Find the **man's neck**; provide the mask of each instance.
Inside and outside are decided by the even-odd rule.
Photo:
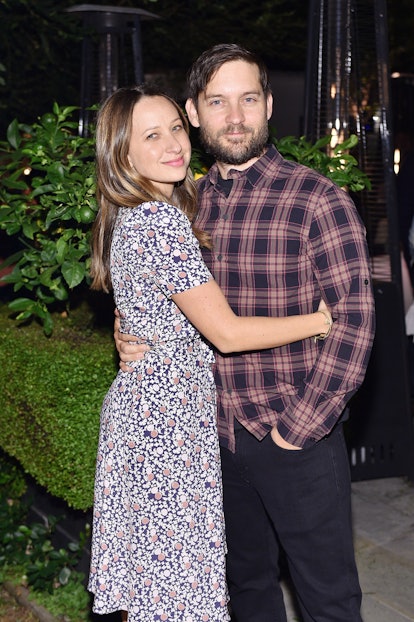
[[[223,179],[227,179],[229,170],[234,170],[243,171],[249,168],[263,156],[266,152],[267,148],[265,148],[262,153],[258,156],[252,158],[246,162],[241,164],[224,163],[222,162],[216,161],[217,166],[220,174]]]
[[[228,173],[230,170],[234,170],[243,171],[249,168],[260,158],[256,157],[251,159],[245,163],[239,164],[224,163],[217,161],[217,166],[221,176],[223,179],[227,179]]]

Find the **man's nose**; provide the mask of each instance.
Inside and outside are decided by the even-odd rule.
[[[227,122],[236,125],[244,122],[245,118],[242,106],[239,102],[230,104],[227,112],[226,119]]]

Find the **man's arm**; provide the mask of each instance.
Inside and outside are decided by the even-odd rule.
[[[145,355],[150,349],[148,345],[140,343],[138,343],[139,337],[132,335],[125,334],[120,332],[120,319],[118,309],[115,310],[114,333],[114,339],[116,348],[120,358],[119,366],[122,371],[127,372],[132,372],[133,368],[128,366],[127,363],[143,359]]]
[[[320,198],[310,230],[309,249],[316,279],[322,295],[331,311],[334,322],[330,336],[327,340],[319,342],[319,351],[313,367],[298,388],[296,395],[286,397],[287,406],[280,416],[277,425],[278,434],[288,443],[295,446],[305,447],[321,439],[330,432],[340,417],[347,403],[362,383],[370,355],[375,329],[375,311],[365,231],[352,201],[343,190],[332,188]]]

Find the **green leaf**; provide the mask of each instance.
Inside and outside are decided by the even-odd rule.
[[[46,306],[52,304],[56,302],[56,298],[55,296],[50,294],[50,290],[48,288],[47,292],[42,289],[43,286],[38,286],[35,290],[35,294],[39,302],[43,303]]]
[[[7,188],[11,190],[19,190],[23,191],[28,189],[28,186],[26,182],[22,180],[15,180],[11,178],[13,177],[6,178],[8,177],[3,177],[2,180],[2,184]]]
[[[21,227],[19,222],[15,222],[13,223],[9,223],[5,225],[1,225],[8,235],[12,236],[16,234],[20,231]]]
[[[325,147],[330,143],[331,137],[330,135],[327,135],[323,137],[316,142],[313,147],[315,150],[324,148]]]
[[[83,280],[85,276],[85,266],[79,262],[75,262],[65,261],[62,266],[62,273],[64,278],[68,285],[71,289],[75,287],[80,284]]]
[[[37,223],[38,222],[23,221],[22,226],[23,233],[29,240],[34,240],[35,233],[39,231],[39,227]]]
[[[7,139],[11,146],[16,150],[19,146],[21,141],[21,137],[20,133],[19,126],[17,119],[14,119],[9,125],[7,129]]]
[[[49,179],[53,184],[57,184],[63,181],[65,177],[65,169],[62,162],[53,162],[47,169],[47,174]]]
[[[43,329],[44,333],[46,336],[50,336],[52,334],[53,330],[53,322],[52,317],[49,312],[46,317],[43,318]]]
[[[54,111],[56,114],[60,114],[65,119],[72,114],[75,110],[79,110],[79,106],[67,106],[60,111],[60,113],[56,113],[54,107]],[[77,127],[77,122],[76,125]]]
[[[42,270],[40,274],[39,279],[40,284],[48,288],[52,288],[54,283],[53,276],[54,270],[55,272],[55,266],[54,268],[53,266],[46,269]]]
[[[60,572],[58,576],[59,583],[62,585],[67,585],[68,582],[71,575],[71,571],[68,567],[64,567]]]
[[[358,138],[356,135],[352,134],[346,140],[341,143],[340,143],[335,147],[334,152],[337,153],[343,151],[350,150],[355,147],[358,143]]]
[[[56,255],[57,261],[61,264],[63,261],[67,253],[69,246],[66,241],[63,237],[62,237],[57,240],[56,245],[56,251],[57,251]]]
[[[34,308],[34,304],[35,304],[33,300],[26,298],[16,298],[9,303],[9,308],[14,312],[25,311],[29,311]]]
[[[32,197],[34,198],[38,196],[47,193],[52,192],[56,189],[54,184],[45,184],[37,187],[36,188],[32,193]]]
[[[5,268],[18,262],[22,256],[23,255],[23,251],[19,251],[15,253],[6,258],[1,264],[0,262],[0,270],[4,269]]]
[[[57,279],[51,288],[51,290],[54,295],[56,300],[60,301],[64,301],[68,299],[68,293],[67,289],[60,279]]]

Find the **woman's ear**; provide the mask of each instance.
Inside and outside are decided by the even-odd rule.
[[[185,107],[189,121],[193,127],[199,127],[200,125],[197,110],[192,99],[188,98],[186,102]]]

